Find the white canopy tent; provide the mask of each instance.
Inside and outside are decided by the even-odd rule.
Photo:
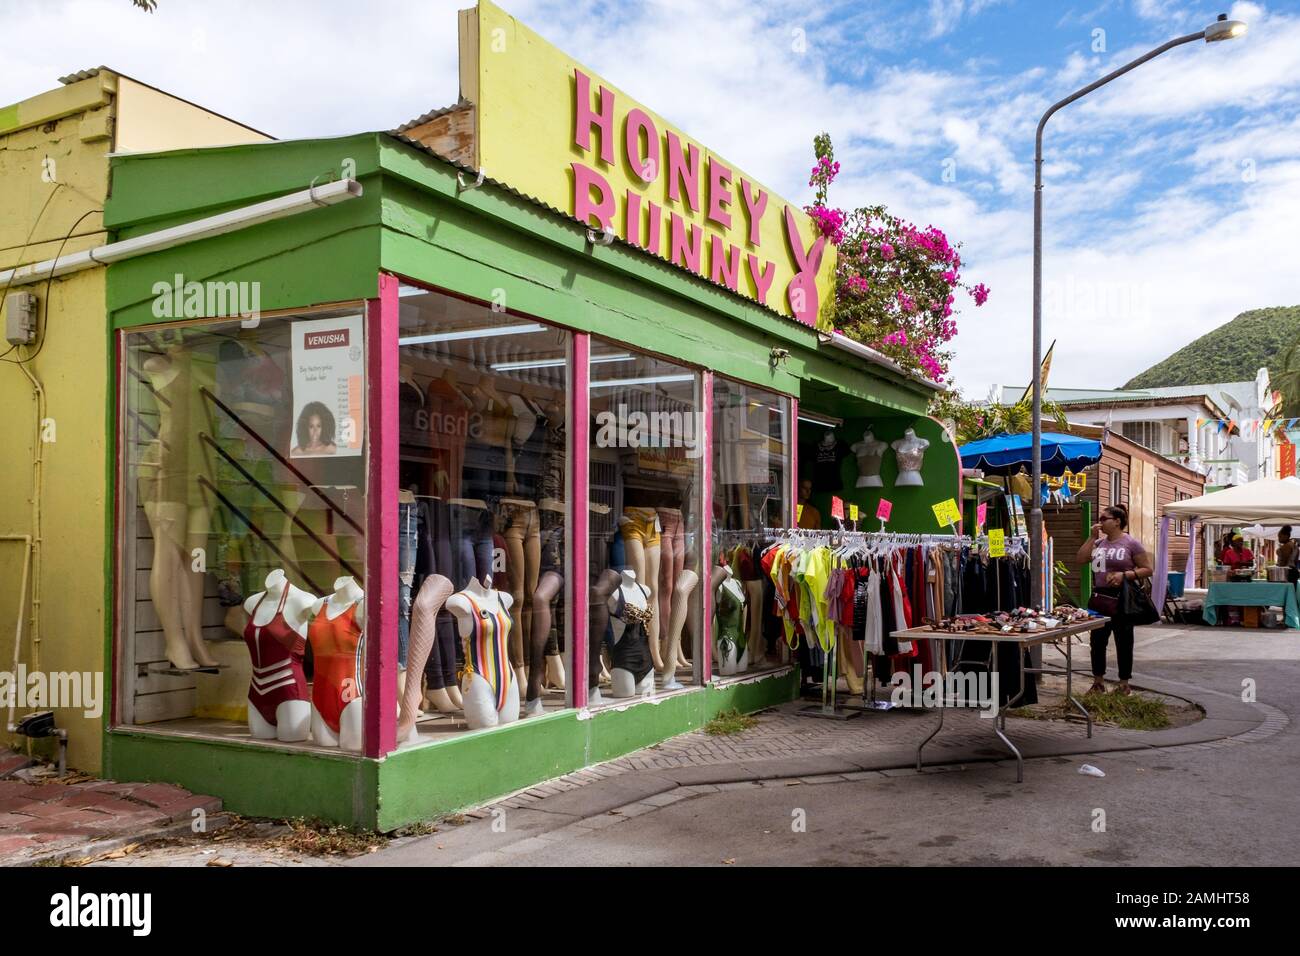
[[[1162,606],[1167,584],[1169,521],[1175,518],[1184,520],[1195,519],[1209,523],[1250,524],[1272,528],[1284,525],[1300,525],[1300,480],[1290,477],[1283,479],[1267,478],[1193,498],[1167,503],[1162,510],[1165,520],[1161,523],[1159,552],[1152,594],[1158,608]],[[1189,550],[1187,573],[1190,581],[1194,573],[1196,546]],[[1275,534],[1267,534],[1268,538],[1275,538]]]
[[[1233,523],[1256,523],[1267,526],[1300,525],[1300,482],[1292,479],[1273,479],[1267,478],[1193,498],[1169,503],[1164,506],[1163,514],[1182,519],[1197,518],[1210,522]]]

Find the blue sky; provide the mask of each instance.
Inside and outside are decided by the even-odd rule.
[[[843,171],[830,196],[840,206],[880,203],[922,225],[933,222],[963,244],[967,278],[993,289],[985,308],[962,301],[954,378],[969,397],[981,397],[992,383],[1025,381],[1029,373],[1033,130],[1042,111],[1055,100],[1172,37],[1200,30],[1222,11],[1250,24],[1245,39],[1179,47],[1057,115],[1048,126],[1045,174],[1045,336],[1058,339],[1052,384],[1073,387],[1112,387],[1247,308],[1300,304],[1300,1],[1207,4],[1166,0],[947,0],[823,2],[804,0],[657,0],[644,3],[583,0],[502,0],[501,5],[553,42],[786,196],[806,202],[812,137],[830,131]],[[155,15],[138,14],[127,0],[51,0],[10,5],[4,18],[12,36],[42,36],[41,44],[11,45],[0,84],[0,102],[11,102],[53,86],[57,76],[101,62],[284,138],[338,134],[392,126],[456,98],[455,36],[457,0],[381,0],[371,3],[161,0]]]

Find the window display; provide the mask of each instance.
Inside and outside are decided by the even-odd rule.
[[[409,740],[412,729],[438,732],[439,723],[489,727],[565,705],[564,575],[566,519],[567,406],[569,333],[440,293],[402,287],[400,299],[399,350],[399,427],[401,496],[399,502],[399,661],[406,673],[398,740]],[[424,679],[428,719],[416,725],[420,694],[408,688]]]
[[[699,504],[704,431],[697,373],[683,367],[593,338],[590,357],[591,468],[590,585],[589,704],[601,702],[600,682],[607,678],[609,695],[618,698],[652,695],[656,689],[673,690],[698,681],[698,647],[701,627]]]
[[[233,322],[123,332],[121,453],[124,461],[119,565],[135,572],[122,575],[119,701],[124,722],[247,734],[259,739],[361,748],[360,699],[363,619],[358,602],[364,577],[365,458],[363,453],[365,377],[362,315],[345,310],[263,320],[251,327]],[[347,604],[347,621],[336,620]]]
[[[780,663],[780,622],[771,612],[775,598],[771,581],[762,572],[763,529],[790,527],[790,399],[774,392],[715,376],[713,387],[713,505],[714,535],[711,580],[714,613],[713,652],[717,674],[724,676]],[[805,516],[811,512],[811,505],[804,505]]]

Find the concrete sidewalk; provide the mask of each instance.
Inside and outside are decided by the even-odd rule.
[[[553,780],[471,813],[467,825],[430,836],[396,841],[386,849],[348,863],[355,866],[504,864],[557,842],[587,834],[695,796],[732,789],[810,785],[915,774],[916,747],[939,722],[933,711],[878,711],[844,722],[798,715],[805,702],[795,702],[762,714],[757,727],[734,736],[712,737],[698,731],[632,755]],[[1088,739],[1083,723],[1008,718],[1007,733],[1026,759],[1190,747],[1234,746],[1274,736],[1290,723],[1285,714],[1268,704],[1246,703],[1223,692],[1135,674],[1135,686],[1198,703],[1207,717],[1194,724],[1162,731],[1131,731],[1099,726]],[[993,732],[993,722],[966,711],[948,710],[943,731],[924,748],[925,773],[959,770],[971,764],[1004,763],[1009,785],[1015,785],[1014,760]],[[1032,781],[1035,767],[1027,762],[1026,781]]]

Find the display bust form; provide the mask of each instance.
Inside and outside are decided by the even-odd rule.
[[[859,475],[856,484],[857,488],[872,487],[882,487],[883,483],[880,474],[882,459],[888,446],[886,442],[876,439],[872,430],[868,429],[863,433],[862,440],[854,444],[851,449],[857,458]]]
[[[312,710],[303,670],[303,658],[311,613],[318,598],[288,583],[284,570],[275,569],[265,578],[265,590],[251,595],[242,605],[248,616],[244,631],[252,665],[248,698],[248,725],[253,738],[304,742],[310,735]]]
[[[732,570],[728,567],[722,567],[723,578],[715,590],[715,656],[721,676],[727,676],[746,670],[749,664],[747,647],[743,625],[747,595],[742,583],[734,577]]]
[[[314,658],[312,694],[312,736],[317,744],[360,753],[364,742],[364,704],[362,698],[362,678],[356,666],[364,622],[364,591],[350,575],[335,579],[334,591],[314,604],[308,631]]]
[[[508,593],[497,591],[478,579],[472,577],[465,588],[448,598],[445,605],[457,622],[458,633],[464,644],[465,667],[461,687],[464,711],[469,729],[482,729],[516,721],[520,711],[520,694],[515,685],[516,679],[509,660],[508,645],[511,620],[509,609],[513,601]]]
[[[923,486],[921,470],[925,450],[929,447],[929,441],[918,437],[912,428],[907,428],[903,438],[893,442],[892,447],[896,454],[899,472],[896,481],[896,486]]]
[[[620,584],[605,604],[609,610],[613,639],[610,693],[614,698],[625,698],[637,696],[653,696],[655,689],[655,674],[647,629],[653,612],[649,591],[637,581],[635,572],[630,569],[621,571]]]

